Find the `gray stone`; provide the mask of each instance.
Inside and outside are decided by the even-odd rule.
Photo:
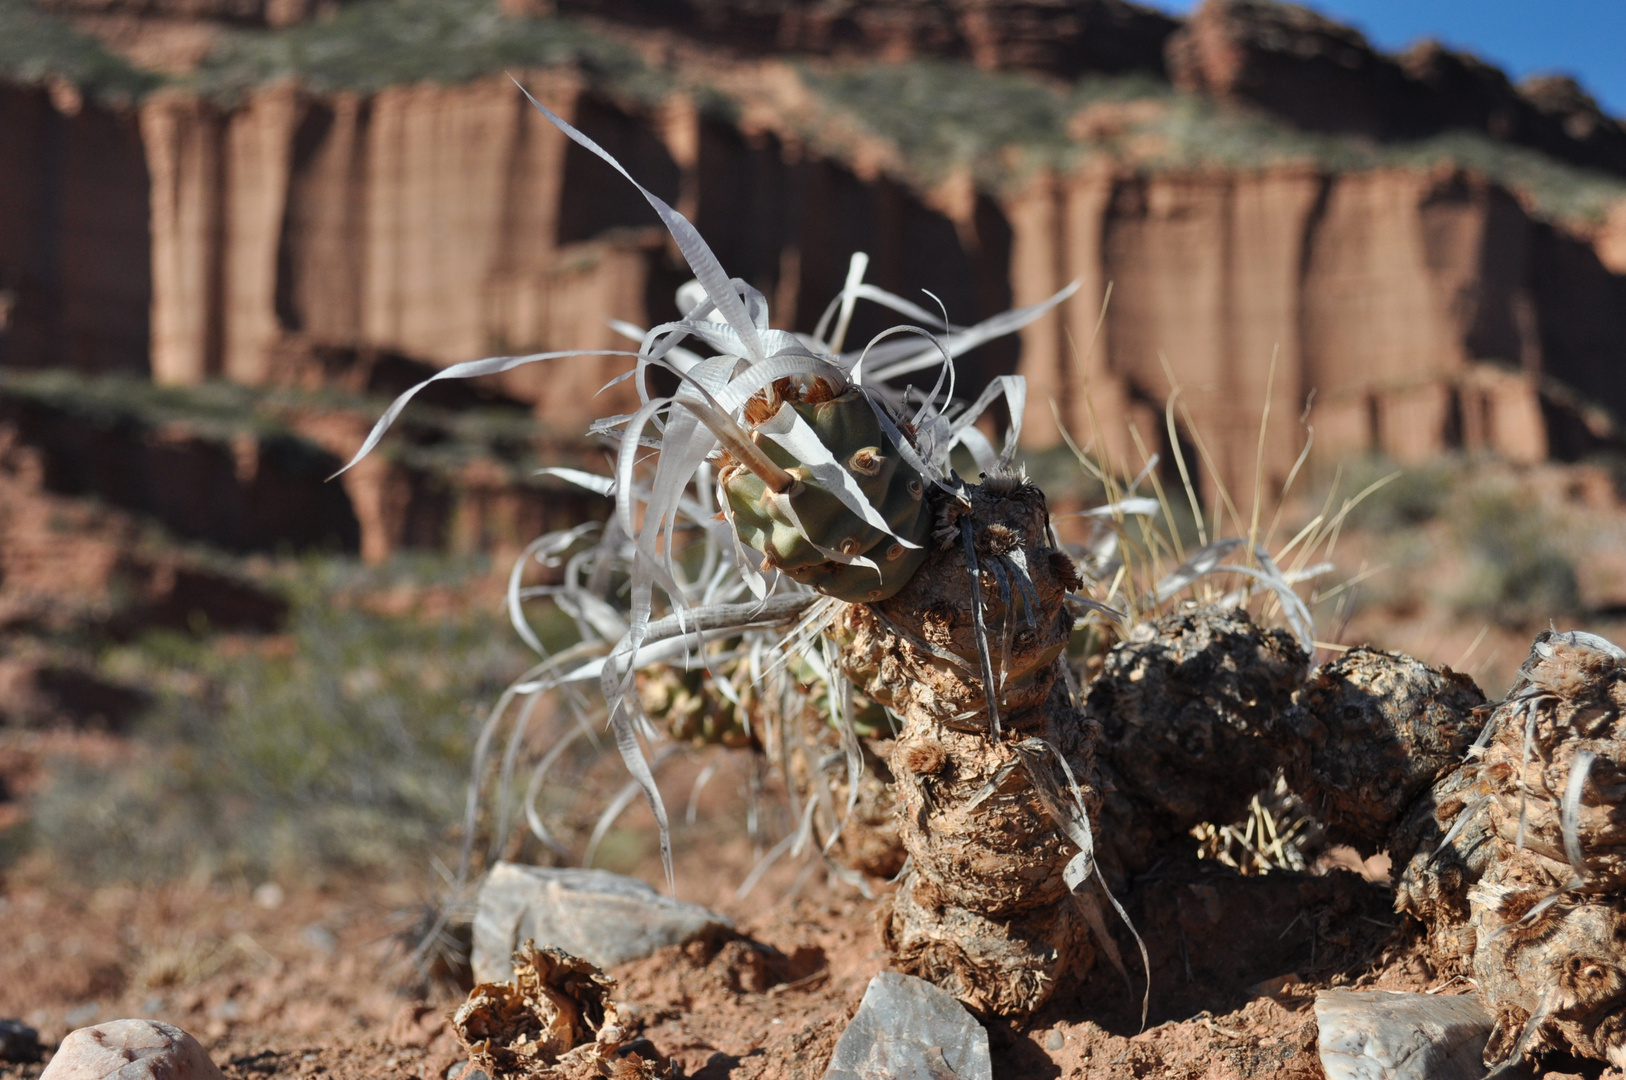
[[[859,1008],[836,1045],[824,1080],[869,1080],[879,1076],[891,1080],[993,1080],[987,1032],[952,995],[917,977],[894,972],[882,972],[871,980]]]
[[[1320,1057],[1328,1080],[1479,1080],[1489,1073],[1480,1060],[1493,1024],[1476,995],[1450,996],[1380,991],[1359,992],[1333,989],[1317,994],[1315,1005]]]
[[[75,1030],[64,1039],[39,1080],[223,1080],[222,1074],[196,1040],[178,1027],[151,1020],[123,1019]]]
[[[471,963],[476,982],[501,982],[512,978],[511,953],[527,939],[534,939],[538,946],[553,946],[604,968],[645,956],[663,946],[682,943],[713,929],[733,929],[729,919],[704,907],[665,897],[640,880],[599,870],[533,867],[498,861],[480,887],[473,930]]]

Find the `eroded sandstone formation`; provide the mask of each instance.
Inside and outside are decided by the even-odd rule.
[[[1305,129],[1357,133],[1380,138],[1411,138],[1456,129],[1472,130],[1541,150],[1562,160],[1619,173],[1626,171],[1626,125],[1604,113],[1571,77],[1537,76],[1515,86],[1502,71],[1472,55],[1451,50],[1427,39],[1394,57],[1374,49],[1359,31],[1298,5],[1262,0],[1206,0],[1167,44],[1167,67],[1172,80],[1182,88],[1263,107]]]
[[[1377,448],[1406,461],[1459,445],[1537,461],[1553,450],[1538,380],[1550,375],[1607,404],[1626,401],[1611,369],[1626,348],[1619,280],[1584,242],[1532,218],[1509,193],[1469,174],[1389,170],[1336,174],[1306,166],[1146,175],[1108,166],[1039,179],[1001,204],[985,196],[959,208],[821,158],[770,132],[748,136],[681,106],[638,117],[561,80],[538,82],[551,101],[696,217],[727,265],[765,291],[793,325],[810,325],[839,282],[849,252],[866,246],[875,257],[873,280],[899,290],[926,284],[965,322],[1011,303],[1034,303],[1077,277],[1079,296],[1023,334],[1021,368],[1031,381],[1030,442],[1056,440],[1050,396],[1073,432],[1090,433],[1090,412],[1112,419],[1105,445],[1121,461],[1135,458],[1126,418],[1153,449],[1161,445],[1165,357],[1230,489],[1248,491],[1266,383],[1277,418],[1268,443],[1267,483],[1286,476],[1303,437],[1293,421],[1315,388],[1320,447],[1331,453]],[[657,320],[678,274],[638,205],[617,199],[505,81],[451,88],[415,87],[321,100],[279,87],[224,115],[191,98],[159,97],[142,112],[154,179],[154,374],[179,383],[216,375],[253,383],[278,380],[277,352],[302,343],[372,344],[446,364],[500,350],[625,347],[606,320]],[[623,361],[589,359],[513,372],[506,387],[566,431],[626,401],[589,401]],[[1013,369],[1011,352],[989,351],[965,373],[974,380]],[[1115,292],[1094,350],[1088,349],[1108,282]]]
[[[1453,447],[1494,450],[1517,461],[1584,454],[1600,438],[1586,401],[1626,413],[1626,211],[1583,238],[1532,216],[1520,198],[1468,172],[1393,168],[1342,172],[1307,164],[1144,172],[1102,156],[1003,193],[977,192],[964,176],[924,192],[888,175],[858,147],[845,156],[813,146],[792,120],[755,108],[729,119],[678,95],[654,104],[609,97],[574,73],[525,72],[525,83],[695,221],[729,269],[764,291],[782,323],[809,329],[841,282],[854,249],[871,252],[870,281],[902,293],[928,288],[960,323],[1042,299],[1077,278],[1079,294],[1013,341],[983,347],[961,366],[962,387],[1017,369],[1029,377],[1028,443],[1055,443],[1054,398],[1064,425],[1133,470],[1140,460],[1131,425],[1149,451],[1169,450],[1161,407],[1173,377],[1212,457],[1203,482],[1251,493],[1262,405],[1272,408],[1263,480],[1272,491],[1289,470],[1304,437],[1296,422],[1312,390],[1318,451],[1379,450],[1407,462]],[[504,77],[455,85],[419,84],[317,95],[288,84],[264,87],[230,107],[171,89],[146,98],[135,115],[41,89],[7,89],[0,152],[0,363],[149,371],[167,384],[222,378],[253,385],[320,382],[332,355],[382,351],[437,367],[498,352],[632,347],[607,321],[648,325],[665,317],[683,270],[643,202],[537,115]],[[993,65],[1063,71],[1062,61],[1024,58],[1031,26],[1141,17],[1126,5],[1013,3],[764,5],[752,7],[797,49],[888,53],[883,31],[906,35],[909,55],[961,55]],[[1168,43],[1175,77],[1223,98],[1256,104],[1300,86],[1303,103],[1349,96],[1316,72],[1349,49],[1357,71],[1397,64],[1318,16],[1214,0]],[[564,435],[632,401],[627,383],[599,394],[625,360],[587,357],[512,371],[500,387]],[[1446,95],[1458,56],[1422,50],[1402,78]],[[755,27],[733,3],[692,3],[706,41]],[[1519,109],[1582,107],[1550,86],[1506,90]],[[568,10],[659,24],[653,6],[581,2]],[[1613,121],[1584,125],[1571,108],[1559,126],[1608,142]],[[795,81],[792,72],[768,64],[734,70]],[[1322,46],[1307,53],[1278,45],[1296,34]],[[851,341],[886,325],[879,317],[855,323]],[[1442,104],[1441,123],[1469,122]],[[1113,294],[1097,337],[1101,297]]]
[[[1108,171],[1042,178],[1009,206],[1015,303],[1033,302],[1076,277],[1083,287],[1062,313],[1024,331],[1022,361],[1033,399],[1056,397],[1073,432],[1092,432],[1091,410],[1115,459],[1138,462],[1127,424],[1156,449],[1171,370],[1231,492],[1249,492],[1266,385],[1274,420],[1266,442],[1265,486],[1272,489],[1289,471],[1304,437],[1295,420],[1313,389],[1318,450],[1332,455],[1375,448],[1408,463],[1457,447],[1494,450],[1518,462],[1577,452],[1566,440],[1586,440],[1588,431],[1578,419],[1554,417],[1541,380],[1549,376],[1619,410],[1626,398],[1607,368],[1626,359],[1621,277],[1605,267],[1589,244],[1531,217],[1509,193],[1468,173],[1389,170],[1334,174],[1300,166],[1250,172],[1138,175]],[[1032,441],[1056,438],[1048,409],[1029,409]],[[1114,287],[1099,338],[1089,347],[1108,283]]]

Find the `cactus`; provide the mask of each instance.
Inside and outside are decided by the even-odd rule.
[[[754,735],[744,682],[764,702],[781,686],[786,704],[825,711],[837,721],[798,726],[794,739],[803,764],[776,763],[808,788],[800,830],[772,850],[802,849],[819,813],[835,830],[820,843],[873,870],[901,868],[900,847],[915,859],[887,932],[901,963],[947,985],[982,1012],[1025,1018],[1093,962],[1094,899],[1079,892],[1094,873],[1092,828],[1101,800],[1093,765],[1097,727],[1079,714],[1066,690],[1061,654],[1074,624],[1065,594],[1080,584],[1069,560],[1052,546],[1045,500],[1012,463],[1026,394],[1020,377],[1001,376],[973,403],[954,400],[953,358],[1029,323],[1072,294],[1072,286],[1043,302],[965,328],[862,281],[867,257],[855,256],[843,291],[810,335],[771,329],[764,295],[726,273],[689,221],[640,187],[696,274],[678,297],[683,317],[646,332],[635,355],[639,409],[593,426],[619,443],[614,480],[550,470],[616,499],[616,514],[592,551],[564,563],[567,584],[546,590],[573,613],[583,642],[552,656],[529,634],[542,660],[506,693],[476,748],[475,777],[506,703],[524,695],[523,717],[543,692],[597,679],[620,754],[657,818],[668,881],[673,878],[668,817],[644,747],[663,725],[673,740],[734,745]],[[880,302],[911,320],[857,351],[842,351],[857,300]],[[730,639],[748,641],[747,652],[781,659],[744,669],[711,652],[714,671],[699,670],[693,658]],[[997,454],[974,423],[1002,392],[1014,424]],[[566,353],[476,360],[444,370],[434,378],[479,377]],[[561,850],[533,810],[552,752],[532,772],[526,820],[539,838]],[[968,486],[948,465],[955,448],[966,448],[990,482]],[[586,534],[576,531],[540,539],[528,554],[562,557]],[[783,715],[759,741],[768,758],[787,754],[791,727]],[[395,400],[351,463],[368,453],[421,384]],[[888,383],[934,366],[943,373],[928,395]],[[653,396],[644,372],[663,367],[682,381],[671,396]],[[601,147],[537,104],[568,137],[627,175]],[[819,672],[825,699],[800,670],[827,629]],[[510,614],[523,635],[528,633],[518,569],[510,590]],[[824,775],[831,742],[847,765],[845,784]],[[627,583],[625,614],[610,600],[617,575]],[[885,761],[863,738],[879,741],[896,730]],[[727,524],[708,520],[713,496]],[[856,832],[858,821],[878,826],[869,839]],[[685,340],[713,350],[706,358],[688,350]],[[987,882],[965,871],[992,867]],[[508,742],[522,744],[524,718]]]
[[[887,525],[883,530],[857,513],[831,490],[830,478],[816,476],[796,456],[770,439],[757,438],[758,445],[793,479],[789,487],[779,491],[741,462],[730,461],[723,469],[719,482],[738,536],[748,546],[764,554],[763,569],[777,569],[801,583],[848,602],[877,601],[895,594],[923,563],[930,518],[924,511],[924,483],[918,472],[903,460],[882,428],[871,401],[855,389],[833,397],[820,379],[809,392],[783,400],[777,408],[794,410]],[[757,398],[747,416],[764,411],[765,399]],[[780,416],[776,410],[757,430]],[[796,392],[787,379],[782,389]]]
[[[760,746],[760,741],[750,722],[756,695],[750,683],[740,686],[739,701],[733,701],[718,691],[704,668],[685,669],[658,663],[639,671],[636,677],[641,702],[647,715],[666,729],[673,740],[701,745],[719,745],[736,749]]]

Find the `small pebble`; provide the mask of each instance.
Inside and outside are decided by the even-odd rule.
[[[304,928],[301,932],[301,939],[310,947],[324,954],[331,954],[337,949],[339,942],[337,937],[333,932],[318,924],[313,923]]]
[[[1058,1030],[1052,1030],[1046,1036],[1044,1045],[1046,1050],[1053,1051],[1059,1051],[1065,1047],[1065,1036]]]

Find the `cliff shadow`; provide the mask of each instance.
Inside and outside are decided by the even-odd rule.
[[[592,239],[617,228],[642,228],[650,225],[651,209],[642,195],[630,184],[610,172],[603,160],[572,141],[566,148],[556,241],[559,246]],[[583,95],[578,102],[573,124],[618,160],[631,176],[669,204],[678,203],[682,172],[665,144],[644,118],[633,116],[597,96]]]
[[[87,374],[114,372],[144,376],[148,373],[149,310],[152,295],[148,196],[150,183],[141,139],[133,114],[112,111],[88,102],[72,115],[58,110],[45,90],[0,85],[0,329],[0,364],[25,368],[66,367]]]

